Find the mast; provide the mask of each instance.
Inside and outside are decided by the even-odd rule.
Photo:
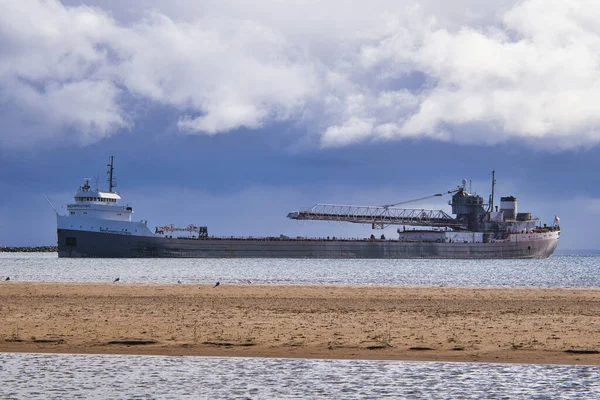
[[[113,181],[113,176],[114,166],[113,168],[114,160],[114,156],[110,156],[109,159],[109,163],[107,166],[109,167],[109,171],[108,169],[107,173],[109,176],[108,180],[109,184],[109,192],[113,193],[113,189],[116,185]]]
[[[492,188],[490,206],[490,211],[493,212],[494,210],[494,194],[496,181],[495,178],[495,170],[493,170],[492,173]]]

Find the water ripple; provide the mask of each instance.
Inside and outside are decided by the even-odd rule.
[[[579,287],[600,287],[600,256],[556,255],[544,260],[309,260],[287,259],[58,259],[55,253],[0,253],[0,277],[8,276],[17,281],[84,282],[110,282],[119,276],[122,282],[139,283],[174,283],[180,280],[186,283],[213,283],[217,281],[232,283],[285,284],[418,285],[485,286]]]
[[[600,397],[599,374],[598,367],[586,366],[418,362],[378,361],[188,357],[90,355],[0,354],[0,369],[3,381],[0,391],[0,398],[97,399],[111,398],[146,399],[156,398],[167,399],[194,398],[216,399],[245,398],[311,399],[316,398],[371,399],[387,398],[493,398],[576,399]]]

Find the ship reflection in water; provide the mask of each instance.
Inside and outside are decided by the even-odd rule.
[[[480,398],[599,398],[600,388],[597,384],[598,371],[596,366],[455,363],[337,360],[234,358],[137,356],[19,354],[0,353],[0,366],[3,382],[0,388],[0,398],[36,398],[55,399],[78,398],[193,398],[216,399],[245,398]]]
[[[500,208],[494,206],[495,171],[492,176],[492,194],[486,204],[482,197],[468,192],[466,179],[455,189],[409,201],[380,206],[366,206],[319,204],[309,209],[289,213],[288,218],[294,220],[333,221],[368,225],[375,229],[399,224],[398,238],[391,239],[371,234],[362,239],[310,238],[281,236],[254,238],[215,237],[209,236],[207,227],[191,225],[181,228],[170,225],[156,227],[153,232],[144,220],[137,222],[132,220],[133,207],[119,205],[120,195],[113,191],[113,156],[109,164],[109,191],[94,190],[87,179],[74,196],[74,203],[67,205],[68,215],[57,215],[58,257],[133,258],[282,258],[341,259],[413,259],[417,258],[468,259],[546,258],[553,254],[559,243],[560,231],[558,216],[549,227],[527,212],[517,212],[517,199],[512,196],[502,197]],[[401,204],[452,194],[451,207],[456,219],[442,210],[433,210],[398,208]],[[176,237],[184,233],[188,236]]]

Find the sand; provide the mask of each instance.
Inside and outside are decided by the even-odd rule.
[[[294,285],[235,285],[223,284],[218,287],[194,284],[127,284],[35,283],[1,282],[0,287],[0,352],[28,352],[273,357],[417,360],[587,364],[600,364],[600,289],[346,286]]]

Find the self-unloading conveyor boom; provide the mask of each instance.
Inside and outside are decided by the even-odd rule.
[[[391,205],[379,206],[358,206],[352,205],[318,204],[307,210],[296,211],[288,213],[288,218],[298,220],[322,220],[366,224],[370,224],[374,227],[383,227],[389,225],[400,225],[459,228],[465,225],[463,222],[458,220],[441,210],[415,209],[396,208],[395,205],[411,202],[417,200],[412,200]],[[442,196],[442,193],[422,198],[423,199],[434,197]],[[453,194],[456,190],[446,192]]]

